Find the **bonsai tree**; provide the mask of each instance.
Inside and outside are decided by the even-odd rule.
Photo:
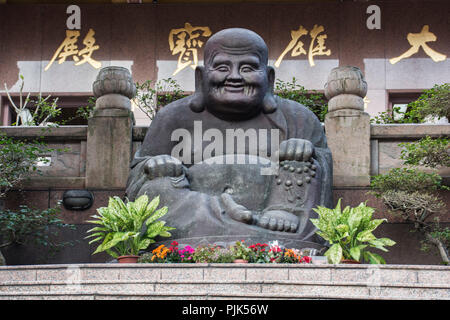
[[[408,106],[413,114],[417,114],[419,117],[424,118],[428,116],[433,116],[439,118],[446,118],[450,121],[450,83],[445,83],[441,85],[436,85],[432,88],[424,91],[422,95],[415,101],[408,104]]]
[[[413,143],[403,143],[399,145],[405,148],[401,154],[401,159],[405,160],[405,164],[413,167],[407,168],[399,168],[391,169],[387,174],[374,176],[371,183],[372,193],[383,201],[393,213],[398,213],[404,220],[412,223],[416,231],[421,232],[425,238],[425,244],[430,243],[436,247],[444,264],[449,264],[448,246],[450,241],[450,230],[440,228],[438,215],[444,211],[445,205],[437,191],[441,189],[449,190],[446,186],[442,185],[442,178],[435,172],[427,173],[416,168],[419,165],[435,169],[441,166],[448,166],[450,162],[449,145],[449,140],[445,138],[433,139],[427,137]]]
[[[176,228],[165,226],[165,222],[158,220],[167,213],[168,207],[163,207],[157,210],[159,203],[159,196],[149,202],[147,195],[142,195],[133,202],[124,203],[120,198],[116,196],[109,199],[108,207],[102,207],[97,209],[98,215],[93,215],[94,220],[86,221],[99,225],[87,231],[90,235],[85,238],[95,237],[88,243],[102,241],[93,254],[105,251],[114,258],[127,255],[138,255],[140,251],[146,249],[150,244],[154,243],[157,236],[170,237],[171,235],[168,231]]]
[[[330,263],[337,264],[344,259],[359,261],[364,260],[372,264],[386,264],[385,260],[378,254],[368,251],[367,248],[371,247],[379,249],[383,251],[388,251],[384,246],[391,246],[395,244],[393,240],[386,238],[381,238],[377,239],[372,233],[385,219],[371,219],[375,209],[366,205],[365,203],[361,203],[358,207],[352,208],[348,206],[341,210],[341,199],[339,199],[337,205],[334,209],[318,206],[314,211],[318,213],[319,219],[309,219],[318,229],[317,234],[329,242],[331,246],[325,253]]]

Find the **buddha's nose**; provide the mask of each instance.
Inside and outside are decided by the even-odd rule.
[[[240,73],[238,68],[232,68],[230,73],[227,78],[227,80],[234,81],[242,81],[242,77]]]

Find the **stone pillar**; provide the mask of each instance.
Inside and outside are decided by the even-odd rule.
[[[329,148],[331,149],[333,160],[333,183],[335,187],[352,186],[370,186],[370,116],[364,111],[364,104],[363,99],[367,92],[367,85],[359,68],[350,66],[334,68],[329,75],[328,80],[325,86],[325,95],[329,99],[328,106],[328,113],[325,118],[325,129]]]
[[[129,171],[129,167],[132,155],[132,131],[134,118],[131,109],[131,100],[137,92],[130,73],[126,68],[111,66],[111,67],[102,68],[93,84],[93,92],[97,100],[92,116],[88,121],[88,127],[86,165],[86,188],[113,189],[117,188],[121,189],[125,188]]]

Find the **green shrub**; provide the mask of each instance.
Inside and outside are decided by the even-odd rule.
[[[401,152],[401,159],[405,161],[404,164],[408,165],[417,166],[421,165],[433,168],[438,167],[436,166],[450,167],[450,155],[449,151],[450,145],[449,146],[450,140],[446,138],[441,138],[433,139],[428,136],[418,141],[410,143],[401,143],[398,145],[404,148]]]
[[[137,82],[135,83],[137,91],[134,100],[135,104],[139,107],[150,120],[152,120],[156,114],[163,106],[180,99],[186,96],[186,95],[175,79],[170,78],[164,79],[157,81],[154,88],[152,85],[152,80],[147,80],[142,83]]]
[[[61,210],[60,206],[43,210],[39,209],[33,209],[26,206],[22,205],[18,211],[12,210],[6,210],[0,211],[0,249],[15,244],[32,244],[44,247],[49,249],[49,253],[53,254],[65,246],[73,244],[72,242],[63,242],[57,241],[55,237],[59,234],[59,230],[63,228],[75,229],[74,225],[64,223],[58,216]]]
[[[408,108],[411,109],[411,113],[419,117],[424,118],[428,116],[434,116],[440,118],[446,117],[444,118],[450,119],[450,83],[445,83],[441,85],[436,85],[432,88],[424,91],[424,92],[417,100],[412,102],[408,104]]]
[[[381,194],[386,191],[392,190],[412,192],[417,191],[432,191],[444,188],[441,184],[443,178],[436,173],[426,173],[415,169],[405,168],[395,168],[390,170],[387,174],[379,175],[372,177],[371,184],[371,188],[374,194],[379,196]]]
[[[291,82],[287,82],[277,79],[275,85],[275,94],[282,98],[292,100],[304,105],[308,108],[318,117],[321,122],[323,122],[326,114],[328,111],[328,106],[325,98],[323,94],[319,92],[315,91],[309,92],[301,85],[296,83],[295,76]]]

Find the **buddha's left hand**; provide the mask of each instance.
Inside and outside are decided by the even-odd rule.
[[[309,161],[314,154],[314,146],[310,141],[302,139],[292,138],[281,142],[279,152],[279,161],[287,160],[304,161]]]

